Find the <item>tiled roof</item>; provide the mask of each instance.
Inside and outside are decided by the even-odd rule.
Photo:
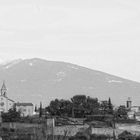
[[[16,106],[33,106],[33,104],[31,103],[16,103]]]
[[[16,101],[11,100],[13,99],[6,98],[10,101],[14,102]]]
[[[140,106],[133,106],[130,108],[139,108]]]
[[[6,98],[10,101],[15,102],[14,100],[10,99],[9,98],[2,95],[0,95],[0,97]]]

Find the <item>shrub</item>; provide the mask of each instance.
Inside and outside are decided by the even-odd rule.
[[[140,135],[136,137],[136,140],[140,140]]]
[[[106,140],[110,137],[107,135],[102,135],[104,134],[100,135],[93,134],[89,137],[91,137],[90,140]]]

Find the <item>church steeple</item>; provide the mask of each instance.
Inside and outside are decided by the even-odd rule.
[[[7,89],[5,83],[5,82],[4,80],[1,88],[1,95],[3,96],[7,96]]]

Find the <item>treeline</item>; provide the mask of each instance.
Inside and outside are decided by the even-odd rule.
[[[52,100],[48,106],[44,108],[42,108],[42,103],[40,103],[40,107],[38,109],[35,105],[35,112],[38,112],[39,114],[39,118],[43,118],[44,115],[45,117],[45,118],[49,115],[53,116],[68,117],[78,118],[82,118],[92,115],[90,116],[98,117],[98,120],[102,119],[103,116],[108,115],[112,115],[117,120],[124,120],[128,119],[127,112],[128,111],[126,107],[124,106],[120,106],[116,109],[113,105],[110,98],[107,100],[103,101],[99,101],[98,98],[93,98],[89,96],[83,95],[76,95],[71,98],[72,99],[67,100],[63,99],[58,99]],[[3,123],[4,122],[21,122],[28,121],[33,122],[31,118],[32,117],[26,116],[28,117],[22,117],[20,112],[16,110],[15,106],[8,111],[9,112],[3,113],[1,115]],[[100,115],[100,119],[99,117]]]
[[[94,98],[84,95],[75,95],[69,100],[60,99],[56,99],[51,101],[48,107],[46,107],[47,112],[51,115],[63,116],[79,118],[82,118],[88,115],[92,115],[103,114],[103,115],[108,114],[113,114],[114,112],[110,97],[108,100],[99,102],[98,98]]]

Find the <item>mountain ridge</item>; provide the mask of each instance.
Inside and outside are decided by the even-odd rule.
[[[16,101],[25,102],[32,102],[37,105],[41,100],[45,104],[49,104],[50,100],[57,98],[64,98],[68,99],[74,95],[79,94],[84,94],[88,96],[95,97],[99,98],[99,100],[103,100],[107,99],[111,97],[114,104],[124,104],[128,97],[134,97],[133,99],[136,104],[139,104],[138,99],[140,91],[140,83],[130,80],[99,71],[90,69],[85,67],[70,63],[57,61],[50,61],[38,58],[34,58],[30,59],[26,59],[14,61],[5,65],[0,65],[0,76],[1,78],[0,83],[2,80],[6,80],[6,84],[8,89],[8,96]]]

